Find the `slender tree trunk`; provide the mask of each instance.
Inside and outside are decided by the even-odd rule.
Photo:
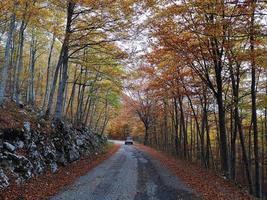
[[[13,72],[12,77],[13,75],[12,88],[12,100],[15,100],[16,84],[17,69],[18,65],[17,62],[18,64],[18,60],[19,50],[20,52],[19,44],[17,44],[16,50],[14,54],[16,55],[14,55],[13,68]],[[15,41],[12,42],[15,44]]]
[[[8,77],[8,70],[10,59],[10,50],[12,42],[13,34],[15,26],[15,11],[14,12],[11,17],[7,39],[5,48],[5,52],[4,65],[1,72],[0,83],[0,105],[2,105],[3,104],[6,91],[6,84]],[[15,9],[15,5],[14,4],[14,9]]]
[[[85,105],[83,112],[82,119],[83,123],[85,124],[86,117],[89,104],[90,100],[90,89],[88,89],[88,92],[86,100]]]
[[[176,155],[178,156],[180,154],[179,149],[180,151],[179,146],[179,130],[178,132],[179,124],[179,120],[178,109],[177,100],[174,96],[173,100],[174,108],[174,124],[175,144]]]
[[[8,71],[8,78],[9,76],[8,85],[9,96],[12,100],[12,98],[14,94],[14,90],[13,92],[14,86],[14,72],[16,67],[14,66],[16,66],[15,62],[16,64],[16,59],[17,45],[15,40],[14,39],[15,37],[13,33],[11,48],[10,61],[10,63]],[[14,30],[16,30],[16,25],[15,23]]]
[[[29,82],[29,96],[28,103],[31,103],[29,104],[34,105],[35,99],[35,97],[34,92],[35,94],[34,87],[34,83],[35,69],[36,53],[37,49],[36,48],[36,39],[34,35],[34,33],[32,33],[32,38],[30,52],[31,50],[30,66],[30,70],[29,68],[30,73]]]
[[[63,105],[63,116],[66,112],[66,104],[68,96],[68,90],[69,92],[68,88],[68,84],[69,85],[67,81],[66,83],[66,87],[65,85],[66,88],[64,92]]]
[[[252,114],[251,118],[253,127],[254,149],[254,154],[255,174],[255,195],[260,198],[260,182],[259,163],[258,136],[257,113],[256,92],[256,71],[255,50],[255,37],[254,33],[255,13],[256,2],[255,0],[251,0],[251,5],[252,13],[251,11],[250,32],[250,41],[251,61],[251,98],[252,102],[251,109]]]
[[[59,56],[59,58],[54,74],[53,81],[51,87],[50,93],[49,96],[48,103],[46,111],[46,117],[48,118],[50,116],[53,103],[54,94],[56,89],[56,86],[58,81],[59,73],[62,63],[63,59],[62,54],[63,56],[63,50],[64,42]]]
[[[267,155],[267,108],[265,105],[264,112],[264,126],[265,132],[263,133],[265,137],[264,140],[265,138],[264,142],[265,141],[264,147],[265,151],[264,152],[264,156],[265,156]],[[265,180],[267,175],[267,161],[266,157],[265,158],[263,164],[265,170],[263,171],[264,175],[263,180],[263,196],[267,194],[266,192],[267,188]],[[265,93],[267,96],[267,81],[266,79]]]
[[[80,110],[80,106],[81,100],[80,102],[81,96],[81,91],[82,83],[81,85],[83,70],[81,65],[80,70],[80,83],[78,85],[78,90],[77,101],[76,99],[77,103],[75,118],[75,124],[78,124],[80,111],[79,108]]]
[[[243,161],[245,165],[245,168],[248,182],[250,193],[254,192],[253,191],[252,186],[251,174],[250,173],[249,162],[248,160],[246,151],[245,146],[244,136],[241,123],[238,109],[234,112],[236,112],[235,117],[236,118],[235,121],[236,122],[238,127],[239,135],[241,146],[243,158]]]
[[[264,165],[265,161],[264,155],[265,149],[265,145],[264,141],[265,143],[264,133],[265,129],[264,128],[264,119],[262,116],[261,125],[261,147],[262,145],[261,154],[261,164],[262,162],[261,169],[261,197],[264,197],[264,181],[265,173],[264,175],[265,171],[264,171],[265,169]]]
[[[197,114],[195,110],[191,99],[189,95],[187,95],[188,101],[189,99],[189,104],[193,113],[194,121],[195,119],[195,124],[197,131],[196,130],[197,136],[197,154],[199,154],[199,137],[200,139],[200,143],[201,141],[200,147],[201,161],[204,166],[206,166],[205,156],[204,145],[204,127],[203,125],[205,124],[202,124],[203,128],[203,130],[200,130],[200,127],[199,122],[197,118]],[[203,109],[203,115],[205,111]],[[204,120],[201,121],[204,122]]]
[[[145,125],[145,132],[144,141],[144,145],[148,145],[148,127],[149,126]]]
[[[105,130],[105,128],[108,122],[108,96],[107,98],[109,91],[107,91],[105,103],[105,109],[104,107],[105,112],[104,116],[103,125],[101,131],[101,135],[103,135]]]
[[[180,107],[180,113],[181,123],[181,127],[183,134],[183,155],[186,160],[187,158],[188,151],[187,148],[188,143],[187,136],[187,132],[185,124],[185,120],[183,106],[182,97],[179,97],[178,99]]]
[[[71,95],[70,95],[68,104],[66,110],[66,114],[65,112],[66,116],[69,112],[69,108],[70,110],[70,118],[73,122],[73,103],[75,95],[75,92],[76,84],[78,80],[77,76],[76,78],[77,74],[77,67],[74,74],[74,81],[72,86]]]
[[[95,99],[97,98],[98,94],[98,88],[95,92],[96,97],[93,96],[90,97],[89,104],[87,111],[85,122],[85,124],[87,124],[90,128],[91,126],[93,115],[93,108],[95,103]]]
[[[236,73],[234,73],[232,63],[232,59],[230,55],[228,55],[229,63],[229,68],[231,80],[232,88],[232,103],[234,108],[231,108],[231,127],[232,125],[231,132],[231,174],[230,174],[232,179],[235,180],[236,174],[236,146],[237,130],[237,126],[238,122],[236,121],[238,112],[239,100],[238,102],[239,94],[239,78],[240,80],[239,73],[239,66],[240,65],[236,66]],[[234,125],[233,123],[234,120]]]
[[[223,171],[226,175],[227,176],[229,175],[228,156],[228,150],[227,143],[226,130],[225,117],[225,113],[223,101],[222,90],[222,86],[221,77],[219,77],[217,78],[221,80],[216,82],[218,82],[217,86],[218,88],[217,100],[218,108],[219,127],[220,139],[220,146],[221,162],[221,166]]]
[[[87,125],[88,123],[88,121],[90,113],[92,102],[92,97],[89,95],[91,94],[88,95],[89,101],[87,109],[84,123]]]
[[[208,112],[208,107],[207,96],[207,92],[206,88],[205,88],[203,96],[204,100],[204,110],[205,114],[204,119],[205,123],[206,139],[206,154],[205,158],[206,156],[205,162],[208,169],[210,166],[210,157],[211,151],[210,149],[211,145],[210,140],[209,129]],[[201,136],[204,137],[204,136],[205,135]]]
[[[206,103],[204,100],[204,105],[202,105],[202,116],[201,131],[200,135],[201,155],[202,155],[201,157],[202,165],[207,168],[207,166],[205,154],[205,132],[206,128],[205,130],[206,122]]]
[[[86,124],[87,124],[89,116],[91,106],[92,102],[92,94],[95,90],[95,93],[97,93],[97,89],[95,88],[95,84],[97,81],[97,77],[98,79],[99,74],[97,73],[91,86],[88,92],[88,95],[84,111],[84,115],[86,116],[83,116],[84,120],[83,120],[85,125]]]
[[[50,86],[50,80],[51,64],[52,56],[55,40],[55,34],[53,34],[53,36],[51,46],[49,52],[47,67],[46,81],[45,94],[44,96],[42,108],[44,109],[46,105],[47,99],[48,94]]]
[[[163,125],[164,124],[163,128],[164,142],[164,150],[167,151],[168,145],[168,123],[167,119],[168,121],[167,107],[167,103],[165,99],[163,100],[164,108],[164,121]]]
[[[21,23],[19,34],[20,35],[19,40],[20,41],[19,46],[19,51],[17,69],[15,83],[15,96],[16,104],[19,105],[20,103],[20,97],[21,93],[20,88],[20,78],[23,67],[23,60],[24,38],[24,32],[26,28],[26,24],[24,20]]]
[[[68,60],[69,54],[68,56],[69,50],[69,46],[71,30],[72,17],[74,13],[75,4],[72,0],[68,2],[67,15],[67,22],[65,36],[64,43],[62,47],[63,51],[62,60],[62,78],[59,84],[57,98],[56,106],[55,111],[54,119],[57,120],[61,120],[62,116],[63,108],[63,103],[64,93],[66,85],[66,82],[68,78]]]
[[[240,141],[242,153],[243,162],[245,166],[245,170],[248,184],[250,192],[251,193],[253,192],[252,185],[251,175],[250,173],[249,162],[246,151],[244,137],[241,120],[240,121],[239,106],[239,94],[240,74],[240,66],[238,62],[235,67],[236,71],[235,72],[233,67],[231,55],[228,55],[230,63],[229,67],[231,80],[234,110],[233,116],[234,114],[234,128],[232,142],[232,178],[235,179],[235,170],[236,150],[235,146],[236,144],[237,130],[238,130]]]

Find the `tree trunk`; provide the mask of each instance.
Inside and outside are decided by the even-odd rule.
[[[10,50],[12,42],[13,34],[15,26],[15,13],[13,13],[11,17],[10,26],[9,25],[9,30],[6,43],[5,50],[4,65],[1,72],[0,85],[0,105],[2,105],[3,104],[6,91],[6,84],[8,77],[8,70],[10,59]],[[15,8],[15,5],[14,6]]]
[[[163,144],[164,142],[164,150],[167,151],[168,145],[168,123],[167,119],[168,121],[167,106],[167,102],[164,98],[163,102],[164,106],[164,121],[163,126],[164,124],[163,128],[163,132],[164,138],[163,142],[164,140]]]
[[[145,125],[145,132],[144,141],[144,145],[148,145],[148,127],[149,126]]]
[[[50,116],[53,103],[54,94],[56,89],[56,86],[58,81],[59,73],[62,63],[63,59],[62,54],[63,56],[63,49],[65,44],[63,43],[59,57],[59,59],[54,73],[53,80],[51,87],[50,93],[49,96],[48,103],[46,111],[46,117],[48,118]]]
[[[224,105],[223,101],[223,97],[222,92],[223,92],[222,87],[221,75],[217,77],[217,82],[218,92],[216,96],[218,107],[218,119],[219,125],[220,143],[220,147],[221,163],[221,167],[226,176],[229,176],[228,156],[228,152],[227,141],[226,133],[225,114]]]
[[[66,113],[64,114],[68,115],[69,111],[70,108],[70,113],[69,115],[71,116],[69,116],[72,122],[73,120],[73,103],[75,95],[75,92],[76,84],[78,80],[77,76],[76,78],[77,74],[77,68],[75,68],[74,79],[74,80],[71,91],[71,95],[70,95],[68,104],[66,109]]]
[[[24,20],[21,23],[19,34],[20,37],[19,38],[20,43],[19,44],[19,52],[18,59],[16,76],[15,81],[15,96],[16,104],[19,105],[20,103],[20,92],[21,94],[20,87],[20,78],[23,67],[23,58],[24,40],[24,32],[26,28],[26,24]]]
[[[179,149],[180,151],[179,146],[179,130],[178,132],[179,124],[179,120],[178,109],[177,100],[174,96],[173,100],[174,108],[174,130],[175,138],[174,136],[175,140],[175,147],[176,155],[178,156],[180,154]]]
[[[37,49],[36,48],[36,40],[33,32],[32,34],[32,38],[30,52],[31,50],[30,56],[31,54],[30,59],[30,63],[29,72],[30,70],[29,84],[28,103],[31,103],[29,104],[34,105],[35,98],[34,92],[35,94],[34,89],[34,83],[35,69],[36,53]]]
[[[47,67],[46,82],[45,94],[44,96],[42,108],[44,109],[46,105],[47,99],[48,94],[50,86],[50,76],[51,60],[54,46],[55,40],[55,34],[53,34],[53,36],[51,46],[49,52]]]
[[[58,92],[56,105],[54,119],[56,120],[60,120],[62,119],[63,105],[64,92],[65,90],[66,84],[68,77],[68,62],[69,54],[68,56],[69,50],[69,46],[71,30],[72,17],[74,13],[75,3],[71,1],[69,1],[67,11],[67,23],[66,27],[65,36],[64,42],[62,48],[62,77],[60,83],[59,82]]]
[[[252,115],[251,118],[253,127],[254,149],[254,154],[255,174],[255,193],[256,197],[260,197],[260,182],[259,163],[258,136],[257,117],[256,88],[256,72],[255,51],[255,39],[254,32],[255,12],[256,2],[257,1],[253,0],[251,1],[251,5],[252,13],[251,11],[250,32],[250,41],[251,61],[251,99],[252,103],[251,108]]]
[[[180,110],[181,125],[181,129],[183,133],[183,155],[184,159],[187,159],[188,150],[187,149],[188,142],[187,137],[187,132],[185,124],[185,120],[183,106],[182,97],[180,97],[178,98]]]

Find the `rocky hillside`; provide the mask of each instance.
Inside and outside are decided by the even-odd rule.
[[[100,153],[106,143],[106,137],[92,132],[86,127],[75,127],[70,123],[60,121],[60,122],[53,123],[42,118],[40,112],[27,108],[18,108],[10,102],[5,107],[0,109],[0,190],[7,188],[14,180],[18,185],[29,179],[43,173],[47,170],[51,170],[54,174],[57,171],[59,166],[64,166],[79,159],[83,156],[94,155]]]

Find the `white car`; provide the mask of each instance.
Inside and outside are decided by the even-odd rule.
[[[125,145],[133,145],[133,141],[132,137],[128,136],[130,137],[126,137],[128,138],[125,140]]]

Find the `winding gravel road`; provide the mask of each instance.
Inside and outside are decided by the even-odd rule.
[[[191,189],[185,186],[178,178],[174,176],[163,166],[156,160],[151,157],[147,154],[139,150],[134,146],[130,146],[122,145],[117,153],[92,170],[87,174],[77,179],[77,181],[71,186],[66,188],[50,200],[184,200],[190,200],[201,199],[196,197]]]

